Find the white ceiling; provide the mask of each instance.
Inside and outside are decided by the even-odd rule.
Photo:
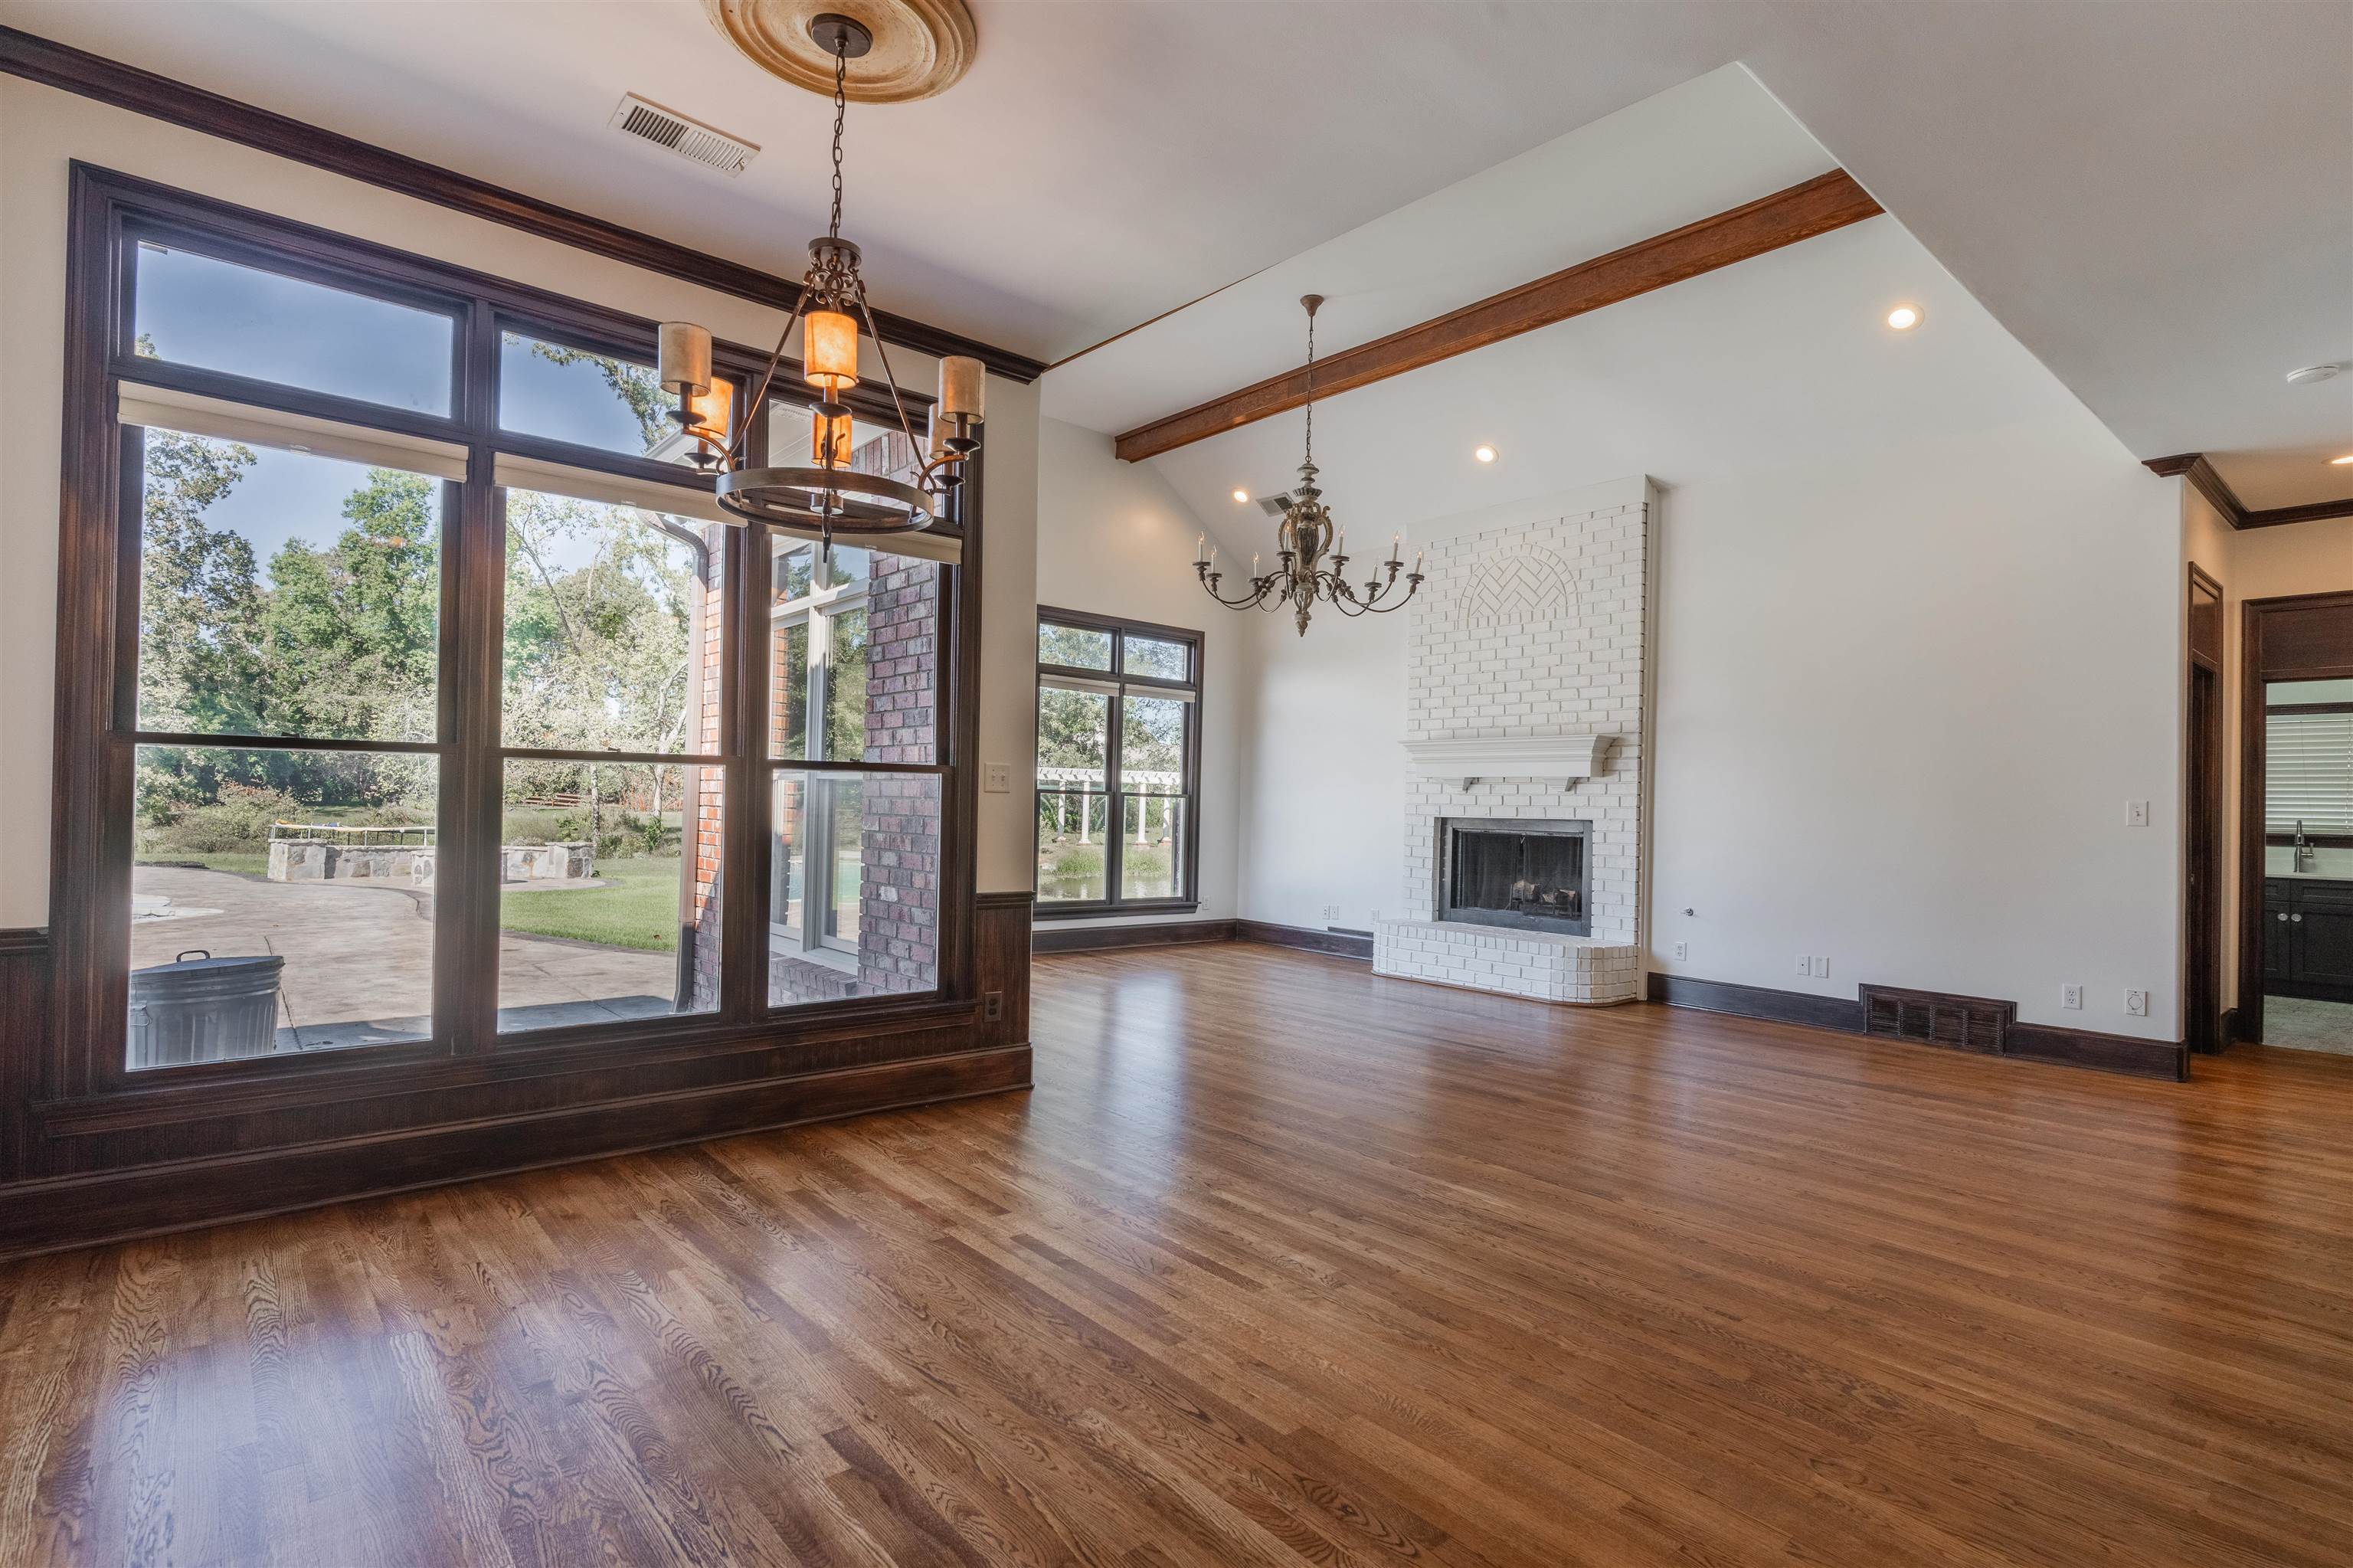
[[[2039,417],[2092,418],[1897,222],[1882,217],[1336,397],[1318,407],[1315,450],[1328,502],[1350,530],[1353,554],[1420,521],[1641,471],[1672,487],[1917,443],[1926,432],[1954,436]],[[1301,416],[1291,412],[1149,460],[1187,504],[1211,525],[1237,568],[1271,546],[1272,526],[1257,505],[1230,500],[1238,486],[1259,497],[1291,486],[1300,460]],[[1891,332],[1883,320],[1890,301],[1915,303],[1924,318],[1910,333]],[[1483,440],[1498,449],[1493,464],[1477,463],[1472,450]]]
[[[852,110],[847,229],[866,247],[878,303],[1021,351],[1055,358],[1151,319],[1677,84],[1739,60],[2138,456],[2320,448],[2353,438],[2353,378],[2290,389],[2284,371],[2353,352],[2353,5],[2084,0],[1391,0],[1388,3],[973,0],[981,46],[966,81],[929,102]],[[741,260],[791,273],[823,217],[826,104],[758,73],[706,25],[698,0],[0,0],[0,20]],[[764,144],[750,172],[733,182],[605,129],[628,90]],[[1188,344],[1139,384],[1206,385],[1208,355]],[[1229,345],[1236,386],[1272,355],[1255,328]],[[1581,220],[1556,230],[1561,244],[1583,243]]]

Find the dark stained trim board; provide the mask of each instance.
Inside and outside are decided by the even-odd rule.
[[[2248,509],[2202,453],[2187,453],[2144,461],[2144,466],[2161,477],[2181,476],[2201,493],[2236,531],[2353,516],[2353,497],[2267,509]]]
[[[1236,921],[1227,920],[1142,922],[1119,925],[1038,927],[1030,934],[1031,951],[1040,954],[1099,951],[1230,941],[1234,939]]]
[[[0,27],[0,71],[280,156],[643,269],[789,312],[799,296],[797,281],[503,187],[208,90],[11,27]],[[933,355],[965,355],[978,358],[994,373],[1027,384],[1043,373],[1045,362],[877,308],[875,320],[889,340]]]
[[[1405,373],[1878,216],[1883,209],[1843,169],[1836,169],[1810,180],[1553,273],[1396,333],[1325,356],[1314,367],[1314,394],[1326,397]],[[1301,407],[1307,401],[1308,376],[1303,366],[1123,433],[1114,441],[1117,458],[1134,462]]]
[[[1267,922],[1237,920],[1237,938],[1367,961],[1373,958],[1374,938],[1368,934],[1298,927]]]
[[[2047,1064],[2092,1068],[2172,1081],[2186,1081],[2189,1075],[2189,1053],[2184,1044],[2010,1022],[2003,1028],[2000,1055]],[[1860,1001],[1651,972],[1646,991],[1650,1001],[1669,1005],[1853,1033],[1864,1033],[1863,1009]]]

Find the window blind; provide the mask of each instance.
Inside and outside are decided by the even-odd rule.
[[[2266,715],[2266,833],[2293,833],[2300,820],[2306,833],[2353,834],[2353,713],[2274,714]]]

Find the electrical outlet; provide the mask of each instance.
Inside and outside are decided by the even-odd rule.
[[[1007,793],[1010,791],[1010,765],[1004,763],[986,763],[983,768],[983,789],[985,792],[998,793]]]
[[[2126,810],[2126,825],[2132,827],[2147,827],[2150,822],[2150,801],[2143,800],[2128,800]]]
[[[1672,945],[1672,952],[1673,959],[1679,961],[1687,960],[1689,956],[1689,946],[1688,942],[1678,941]]]
[[[2148,1013],[2148,993],[2142,990],[2127,990],[2125,994],[2125,1010],[2128,1015],[2146,1017]]]
[[[985,1022],[1002,1022],[1005,1012],[1005,993],[999,990],[984,992],[983,1002],[983,1017]]]
[[[1827,979],[1830,973],[1830,959],[1826,956],[1813,956],[1810,972],[1813,978]]]
[[[2083,987],[2079,984],[2066,984],[2062,987],[2062,1008],[2069,1010],[2081,1010],[2084,1004]]]
[[[1328,923],[1336,920],[1340,915],[1340,906],[1334,904],[1327,904],[1322,907],[1322,917]]]
[[[1801,976],[1810,976],[1812,972],[1812,959],[1810,955],[1798,955],[1795,959],[1795,972]]]

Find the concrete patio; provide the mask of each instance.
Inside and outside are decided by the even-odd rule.
[[[271,953],[286,958],[279,1005],[278,1052],[315,1051],[415,1039],[428,1033],[432,986],[433,895],[386,882],[272,882],[262,877],[186,867],[142,865],[134,869],[131,960],[133,969],[171,963],[182,953],[202,950],[215,957]],[[667,1015],[674,1011],[675,954],[502,933],[499,995],[501,1027],[512,1030]]]

